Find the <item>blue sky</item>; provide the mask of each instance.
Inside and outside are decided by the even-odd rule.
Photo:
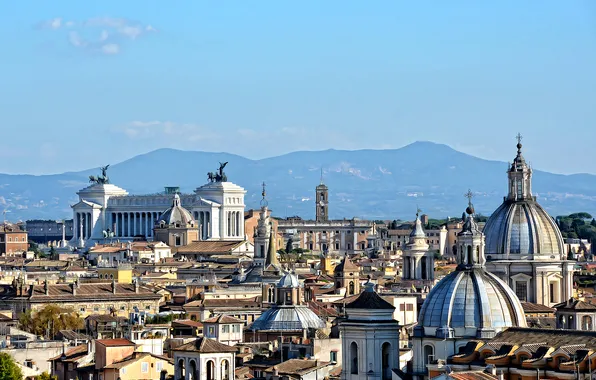
[[[372,1],[175,1],[23,1],[2,3],[0,14],[0,41],[4,53],[0,59],[0,173],[51,173],[83,169],[120,161],[164,146],[189,150],[226,151],[257,159],[297,150],[397,148],[418,140],[436,141],[485,159],[512,160],[517,131],[523,133],[526,156],[536,168],[561,173],[596,172],[592,157],[596,135],[596,1]]]

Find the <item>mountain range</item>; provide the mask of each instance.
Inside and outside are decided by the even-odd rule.
[[[182,192],[190,192],[207,182],[207,173],[216,170],[221,162],[229,162],[225,170],[229,180],[247,189],[245,201],[247,208],[258,208],[261,197],[261,184],[265,181],[269,206],[277,217],[295,216],[314,218],[314,190],[322,179],[329,188],[331,218],[403,219],[412,220],[418,206],[428,215],[438,218],[461,215],[467,204],[463,195],[470,187],[475,195],[473,201],[477,212],[488,215],[498,207],[507,191],[507,163],[481,159],[455,150],[446,145],[427,142],[417,142],[399,149],[346,151],[333,149],[313,152],[302,151],[264,159],[254,160],[231,154],[159,149],[110,166],[108,174],[112,183],[127,190],[131,194],[144,194],[161,192],[165,186],[179,186]],[[0,174],[0,206],[6,210],[6,219],[12,221],[34,219],[59,219],[72,217],[70,205],[77,202],[77,191],[89,185],[88,176],[100,174],[98,168],[83,171],[49,175],[18,175]],[[535,170],[533,177],[533,191],[541,204],[553,216],[579,211],[596,212],[596,176],[588,174],[561,175]]]

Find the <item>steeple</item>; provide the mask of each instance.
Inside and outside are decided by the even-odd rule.
[[[328,187],[324,184],[323,179],[323,170],[321,167],[321,179],[320,183],[316,188],[315,205],[316,203],[316,214],[315,212],[317,222],[328,222],[328,201],[329,203],[328,194]]]
[[[266,185],[264,181],[262,184],[262,198],[260,202],[260,205],[262,210],[266,210],[268,206],[268,202],[266,198]]]
[[[275,234],[273,230],[273,226],[271,226],[270,231],[269,242],[268,247],[269,245],[267,260],[266,258],[265,266],[272,265],[279,265],[279,262],[277,258],[277,251],[275,241]]]
[[[484,234],[483,234],[474,218],[475,211],[472,202],[473,193],[469,189],[465,196],[468,200],[468,205],[465,211],[467,216],[461,232],[458,235],[458,256],[457,261],[458,265],[457,269],[462,270],[476,268],[484,268],[485,263],[486,261],[484,253]]]
[[[531,184],[532,170],[527,164],[522,154],[522,143],[521,145],[522,137],[518,132],[517,139],[517,154],[512,163],[508,172],[509,190],[507,200],[511,201],[532,200],[534,199],[531,192]]]

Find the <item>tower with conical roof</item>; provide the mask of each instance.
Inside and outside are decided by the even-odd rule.
[[[434,280],[434,254],[429,249],[429,245],[427,241],[427,237],[422,225],[420,218],[420,210],[417,210],[415,223],[410,235],[408,242],[403,253],[403,258],[402,279],[407,280]]]
[[[264,266],[268,256],[270,239],[273,234],[273,231],[271,219],[269,215],[268,204],[266,197],[266,186],[264,182],[262,185],[262,199],[260,203],[261,208],[257,225],[254,237],[255,250],[254,257],[254,263],[260,266]]]

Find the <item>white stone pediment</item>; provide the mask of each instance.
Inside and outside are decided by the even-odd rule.
[[[524,273],[519,273],[510,277],[512,280],[517,281],[529,281],[532,277]]]
[[[102,209],[102,206],[96,203],[90,201],[84,200],[82,200],[77,203],[71,206],[71,208],[76,209]]]

